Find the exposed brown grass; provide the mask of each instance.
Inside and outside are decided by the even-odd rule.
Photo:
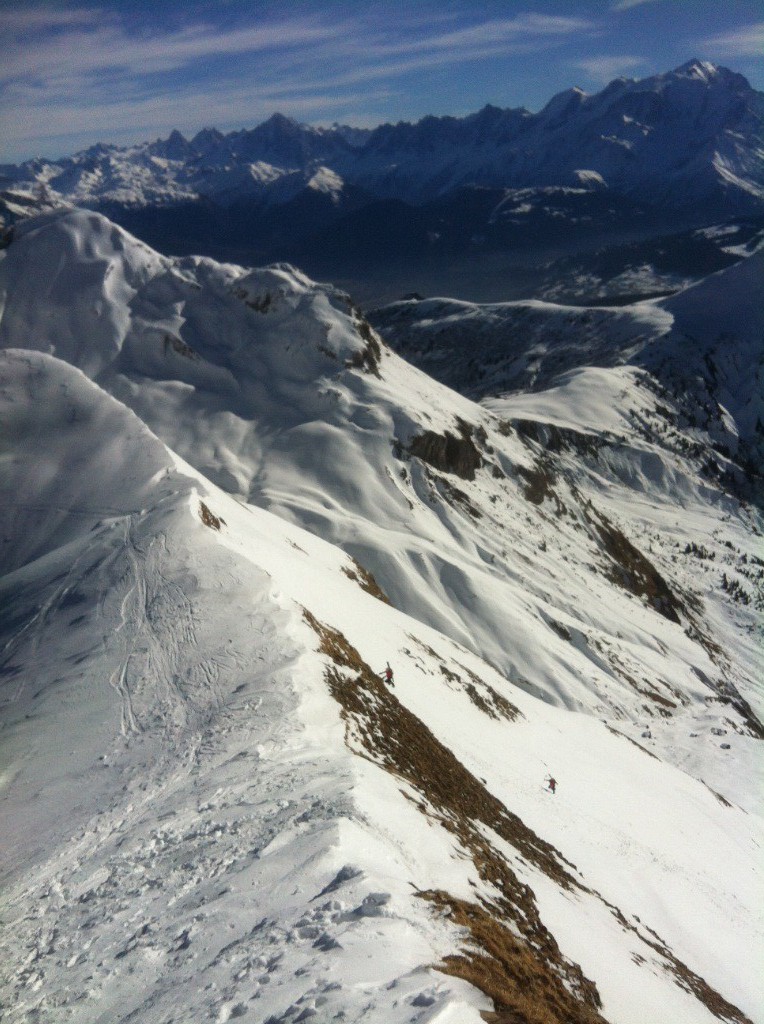
[[[567,958],[541,920],[532,890],[521,882],[505,858],[486,837],[486,828],[502,838],[529,863],[566,889],[582,888],[572,873],[575,869],[552,845],[539,837],[480,783],[413,713],[399,702],[342,634],[318,622],[307,610],[304,617],[320,638],[320,649],[332,662],[326,673],[330,691],[341,707],[349,746],[408,783],[422,797],[417,806],[451,832],[471,858],[480,879],[496,894],[473,905],[445,895],[422,894],[424,898],[448,907],[456,922],[473,920],[473,948],[446,960],[441,969],[472,981],[496,1001],[497,1021],[542,1024],[541,1007],[530,1016],[529,1001],[536,997],[546,1004],[552,1024],[591,1024],[604,1020],[595,1012],[600,1003],[595,985]],[[536,978],[531,998],[522,979],[532,974]]]
[[[746,700],[740,695],[732,682],[734,675],[731,665],[723,649],[702,629],[702,621],[699,614],[688,610],[687,617],[690,623],[684,631],[691,640],[700,644],[706,652],[713,663],[727,679],[721,681],[721,688],[727,687],[730,691],[715,698],[719,702],[733,707],[742,719],[749,734],[759,739],[764,739],[764,726]]]
[[[417,894],[440,909],[454,924],[466,930],[465,944],[459,953],[446,956],[438,969],[475,985],[494,1002],[494,1012],[483,1016],[496,1024],[608,1024],[599,1012],[601,1001],[595,984],[584,975],[580,967],[566,958],[540,918],[533,891],[519,879],[504,855],[490,842],[492,832],[516,850],[520,857],[564,888],[600,899],[624,929],[636,935],[654,954],[680,985],[726,1024],[753,1024],[745,1015],[673,954],[664,941],[646,926],[630,923],[620,909],[576,879],[574,866],[550,844],[538,836],[480,783],[414,714],[404,707],[341,633],[326,626],[305,609],[304,616],[319,638],[321,651],[331,660],[325,674],[330,691],[341,707],[349,747],[408,783],[419,796],[414,805],[449,831],[472,861],[485,893],[472,903],[436,889]]]
[[[380,378],[379,368],[382,352],[382,348],[378,337],[359,309],[351,305],[351,312],[357,333],[364,343],[364,347],[355,353],[346,363],[347,367],[361,370]]]
[[[764,739],[764,727],[757,717],[750,705],[739,693],[732,696],[722,696],[718,698],[719,702],[733,707],[741,717],[745,723],[749,735],[759,739]]]
[[[496,719],[503,717],[509,722],[523,716],[519,709],[471,670],[460,663],[454,663],[468,676],[468,681],[464,680],[460,674],[449,667],[443,659],[429,646],[412,634],[407,634],[410,640],[423,650],[438,663],[440,671],[451,684],[463,690],[474,704],[489,717]]]
[[[356,582],[365,591],[386,604],[391,605],[391,602],[379,585],[371,572],[366,569],[355,559],[351,558],[354,568],[343,567],[342,572],[350,579]]]
[[[555,502],[555,514],[559,517],[563,516],[567,510],[566,506],[554,488],[557,476],[548,459],[541,458],[531,470],[521,466],[516,467],[518,474],[527,482],[523,492],[526,500],[538,506],[542,505],[547,498]]]
[[[482,683],[488,693],[496,712],[510,722],[523,716],[521,711],[513,704],[499,693],[487,683]]]
[[[170,348],[183,357],[197,362],[200,358],[199,355],[189,346],[178,337],[174,335],[165,334],[163,340],[163,348],[165,356]]]
[[[442,891],[431,891],[418,894],[435,904],[455,924],[468,932],[467,944],[460,954],[449,955],[444,958],[443,971],[467,981],[493,999],[495,1013],[484,1014],[485,1020],[500,1024],[601,1024],[604,1020],[594,1005],[588,1005],[568,990],[556,974],[539,970],[538,960],[532,949],[522,941],[491,912],[480,905],[457,899]]]
[[[199,509],[200,518],[204,525],[216,530],[220,530],[221,525],[225,525],[225,521],[220,517],[215,516],[204,502],[200,502]]]
[[[590,501],[581,501],[586,520],[594,526],[612,563],[610,579],[630,592],[646,599],[654,609],[670,621],[681,624],[680,612],[686,624],[685,634],[704,649],[713,663],[723,672],[730,673],[729,662],[723,650],[703,628],[702,603],[696,596],[677,588],[673,589],[646,556],[641,552],[600,512],[595,509]],[[749,704],[738,693],[724,698],[737,712],[745,723],[750,735],[760,739],[764,738],[764,727]],[[658,693],[652,685],[647,691],[636,686],[642,694],[665,709],[667,714],[677,705]],[[672,691],[680,703],[685,703],[679,691]]]
[[[718,1018],[731,1024],[753,1024],[752,1020],[738,1008],[727,1000],[707,983],[705,979],[695,973],[662,944],[656,944],[654,947],[667,962],[669,968],[675,976],[678,985],[690,993],[704,1005]]]
[[[681,705],[690,704],[689,698],[678,689],[671,686],[663,680],[652,681],[644,675],[638,681],[633,670],[626,667],[620,655],[606,642],[594,636],[587,636],[587,644],[601,655],[607,662],[616,677],[626,683],[642,696],[650,700],[656,707],[643,704],[643,708],[649,716],[656,712],[664,717],[668,717]],[[668,697],[658,689],[658,683],[672,696]]]
[[[598,459],[600,450],[608,444],[607,439],[598,434],[594,435],[568,428],[560,427],[552,423],[523,419],[513,419],[510,426],[514,427],[518,435],[524,442],[530,440],[541,446],[542,451],[557,453],[570,450],[581,456],[588,456],[595,460]]]
[[[447,478],[439,476],[435,474],[431,474],[431,478],[436,482],[438,488],[451,503],[460,506],[471,516],[475,519],[481,519],[483,514],[474,504],[465,492],[453,484]]]
[[[611,563],[610,580],[635,595],[645,598],[655,610],[671,621],[680,623],[679,611],[683,611],[688,618],[688,613],[682,602],[649,559],[602,513],[597,510],[590,501],[582,501],[582,507],[586,520],[595,530]]]
[[[660,956],[666,970],[673,975],[677,985],[692,995],[720,1020],[732,1024],[754,1024],[749,1017],[715,990],[700,976],[691,970],[686,964],[679,960],[657,933],[647,925],[642,924],[641,928],[627,921],[622,912],[597,893],[604,904],[608,907],[624,929],[632,932],[647,946]]]

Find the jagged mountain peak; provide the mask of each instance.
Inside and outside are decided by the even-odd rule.
[[[578,87],[572,87],[557,94],[542,108],[541,115],[544,116],[556,115],[562,111],[571,112],[576,109],[587,96],[585,92]]]
[[[330,162],[339,155],[351,152],[351,147],[340,133],[305,125],[280,113],[275,113],[267,120],[251,130],[246,130],[226,139],[229,148],[241,158],[252,160],[262,160],[285,169],[305,169],[309,164],[317,162]]]
[[[714,83],[724,87],[751,90],[750,84],[744,75],[733,71],[724,66],[715,64],[709,61],[693,58],[674,70],[669,75],[678,78],[683,77],[693,79],[706,84]]]
[[[179,130],[174,129],[165,141],[159,139],[148,148],[148,152],[156,156],[176,161],[190,160],[196,156],[198,151],[195,142],[188,141]]]
[[[303,123],[279,112],[275,112],[266,120],[251,130],[242,132],[241,135],[251,139],[277,140],[282,139],[292,140],[337,141],[343,141],[340,133],[332,129],[317,127]]]
[[[292,134],[306,132],[311,133],[317,130],[299,122],[295,119],[276,111],[255,129],[260,131],[264,134],[269,133],[287,133]]]
[[[218,129],[209,127],[203,129],[196,134],[191,141],[193,146],[199,150],[203,151],[220,144],[224,139],[224,135]]]

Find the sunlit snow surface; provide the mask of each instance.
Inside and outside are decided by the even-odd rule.
[[[597,984],[608,1021],[700,1024],[718,1019],[668,971],[655,941],[756,1022],[764,1020],[758,971],[762,950],[760,742],[748,733],[741,699],[762,716],[759,651],[761,516],[704,474],[686,440],[703,441],[703,429],[683,424],[670,395],[657,394],[645,369],[627,366],[573,369],[546,391],[473,404],[378,345],[346,297],[285,267],[251,271],[198,259],[164,260],[97,215],[75,212],[29,221],[0,258],[0,475],[5,516],[2,539],[2,992],[4,1020],[21,1021],[317,1020],[476,1022],[491,1003],[475,989],[434,969],[465,938],[416,893],[437,888],[466,901],[493,894],[452,832],[416,807],[425,792],[363,756],[326,683],[328,666],[304,612],[344,635],[374,672],[393,664],[396,697],[494,796],[567,859],[581,888],[566,891],[501,839],[491,841],[534,892],[541,918],[569,959]],[[471,481],[406,455],[413,438],[427,431],[459,437],[465,423],[483,463]],[[627,586],[603,539],[625,536],[677,597],[678,622]],[[494,719],[470,692],[469,684],[515,704],[519,717]],[[393,605],[365,593],[352,556],[373,574]],[[751,595],[746,605],[719,586],[722,572]],[[729,440],[737,430],[734,407],[713,423]],[[675,313],[668,307],[654,314],[670,329]],[[559,782],[554,796],[543,787],[549,773]]]

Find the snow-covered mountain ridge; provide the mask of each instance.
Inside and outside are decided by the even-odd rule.
[[[361,187],[374,197],[394,197],[418,204],[464,186],[516,189],[556,186],[588,190],[606,189],[653,206],[688,209],[699,203],[729,213],[760,209],[763,195],[762,132],[764,101],[740,74],[704,62],[692,61],[674,71],[642,80],[618,79],[593,96],[574,88],[553,98],[541,112],[490,107],[466,117],[427,117],[415,124],[388,124],[354,137],[340,125],[326,130],[303,125],[278,114],[254,129],[225,134],[206,128],[189,141],[176,131],[168,139],[129,147],[101,145],[60,161],[35,160],[1,168],[9,185],[43,186],[66,201],[84,205],[131,207],[193,201],[202,196],[228,206],[237,199],[256,198],[262,203],[282,203],[302,189],[329,190],[337,197],[348,186]]]
[[[760,511],[732,488],[737,407],[690,425],[684,401],[663,393],[650,367],[577,365],[545,390],[475,402],[437,383],[393,354],[344,294],[284,265],[253,271],[203,258],[162,258],[97,214],[73,210],[27,220],[0,256],[3,542],[3,808],[16,844],[3,852],[3,1004],[10,1020],[265,1020],[476,1021],[492,1004],[498,1021],[762,1021],[754,952],[763,942],[757,903],[762,811],[756,777],[762,709],[757,632],[762,598]],[[376,676],[388,659],[396,670],[394,690]],[[670,330],[674,312],[661,307],[652,315]],[[543,791],[545,773],[559,780],[557,795]]]

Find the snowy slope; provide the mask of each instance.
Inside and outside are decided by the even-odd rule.
[[[641,369],[584,370],[555,390],[481,407],[427,378],[386,349],[343,295],[284,266],[253,272],[200,259],[164,260],[97,215],[75,210],[26,222],[0,258],[3,447],[0,469],[8,510],[3,555],[3,813],[18,841],[3,853],[3,998],[9,1021],[194,1019],[426,1021],[479,1021],[479,1008],[514,1008],[520,1019],[589,1020],[632,1021],[764,1020],[759,1000],[761,794],[755,783],[762,707],[756,645],[760,516],[700,469],[671,405]],[[748,605],[717,585],[721,571],[752,595]],[[397,685],[388,691],[374,675],[390,660]],[[394,603],[377,600],[367,569]],[[542,788],[547,772],[560,782],[554,797]]]
[[[730,1021],[746,1019],[713,993],[716,987],[755,1014],[756,972],[742,970],[737,952],[761,940],[755,916],[755,817],[724,803],[702,784],[663,765],[592,719],[562,713],[516,691],[468,653],[360,591],[341,553],[260,511],[239,506],[181,465],[129,414],[64,364],[36,353],[9,352],[3,360],[3,417],[27,458],[4,469],[3,491],[12,496],[19,537],[30,505],[50,524],[48,551],[5,576],[2,589],[27,627],[11,635],[12,698],[6,701],[4,749],[10,752],[3,804],[15,838],[6,866],[4,987],[8,1020],[164,1020],[173,1015],[280,1021],[344,1018],[354,1020],[476,1020],[484,998],[427,966],[462,945],[447,918],[460,921],[483,891],[486,917],[505,923],[504,943],[528,915],[537,941],[549,927],[558,941],[522,969],[532,1003],[558,973],[580,987],[573,960],[596,982],[607,1020],[714,1021],[706,1001]],[[352,758],[301,611],[307,604],[317,619],[341,630],[373,666],[395,651],[398,682],[393,695],[361,674],[353,688],[376,699],[380,724],[390,715],[436,757],[447,746],[473,775],[457,781],[483,795],[485,806],[463,808],[456,793],[435,789],[438,765],[394,760],[395,740],[360,710],[346,740],[373,760]],[[121,459],[112,477],[102,475],[102,460],[118,439]],[[564,781],[554,798],[540,788],[548,768]],[[416,896],[425,891],[451,912],[442,919]],[[684,831],[698,836],[689,854]],[[475,776],[489,778],[489,798]]]
[[[227,491],[274,511],[342,546],[373,572],[393,603],[486,657],[511,679],[534,681],[525,685],[571,707],[620,709],[642,699],[610,664],[584,654],[585,679],[564,635],[554,631],[560,607],[549,617],[549,578],[570,577],[569,558],[580,568],[580,583],[562,603],[586,629],[611,621],[613,551],[602,560],[602,526],[574,493],[580,482],[563,477],[558,501],[571,512],[561,529],[543,505],[555,490],[539,440],[521,433],[418,372],[381,347],[346,297],[285,267],[251,271],[195,258],[171,262],[152,253],[98,215],[81,212],[49,216],[23,226],[0,271],[7,290],[0,340],[7,347],[33,345],[74,363],[131,408],[175,451]],[[670,509],[687,494],[715,519],[727,513],[726,498],[710,489],[693,464],[659,447],[651,456],[670,483],[664,500]],[[672,685],[696,698],[705,688],[697,680],[718,678],[704,646],[683,643],[682,669],[671,666]],[[688,625],[669,624],[664,610],[648,608],[632,639],[651,678],[654,634]],[[529,574],[543,540],[552,542],[551,564]],[[642,473],[642,441],[626,435],[624,448]],[[541,654],[528,640],[540,620],[550,637]],[[616,619],[629,618],[634,594],[626,587]],[[690,583],[681,573],[676,582],[680,592]],[[45,302],[40,302],[38,279],[45,281]],[[654,416],[661,404],[655,396],[649,400]],[[747,679],[752,668],[740,665],[741,679]],[[599,505],[600,484],[590,498]],[[528,524],[518,536],[516,521]],[[28,273],[32,260],[40,277]]]
[[[465,986],[438,981],[425,966],[449,949],[425,915],[412,913],[402,866],[356,804],[356,776],[300,605],[281,589],[285,581],[309,601],[312,575],[330,576],[334,599],[352,605],[365,596],[340,570],[350,565],[343,555],[250,509],[245,511],[186,470],[138,420],[65,363],[36,353],[11,352],[3,357],[4,494],[11,498],[3,568],[4,714],[3,989],[4,1019],[165,1020],[172,1012],[225,1020],[251,1005],[252,1019],[289,1019],[288,1006],[341,1008],[354,1018],[369,1003],[380,1020],[409,1020],[411,999],[426,989],[428,1003],[448,1001],[468,1020],[475,996],[458,996]],[[233,550],[218,540],[219,523],[203,499],[232,517]],[[47,543],[32,551],[25,542],[31,529]],[[392,882],[404,912],[389,909]],[[369,941],[379,957],[367,962]]]

